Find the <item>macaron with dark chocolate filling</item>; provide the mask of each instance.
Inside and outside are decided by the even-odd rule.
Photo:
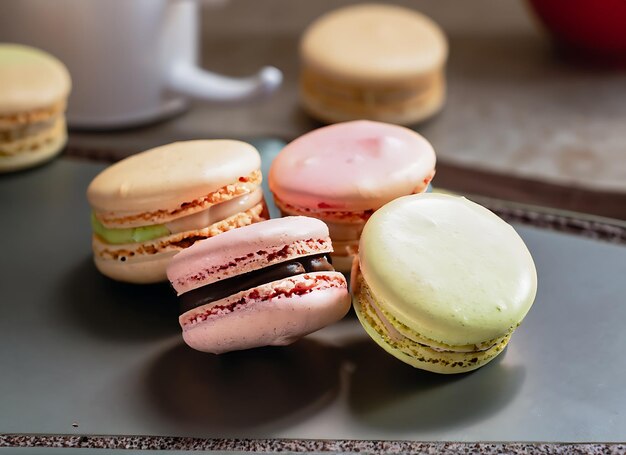
[[[287,345],[312,332],[341,319],[349,311],[350,299],[345,278],[333,268],[329,254],[333,250],[327,227],[322,221],[306,217],[286,217],[246,226],[200,242],[174,256],[167,269],[167,275],[179,297],[181,314],[179,319],[185,342],[194,349],[217,354],[267,345]]]

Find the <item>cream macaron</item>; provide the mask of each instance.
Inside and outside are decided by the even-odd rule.
[[[537,288],[536,269],[531,255],[523,241],[512,227],[487,209],[462,197],[433,194],[421,194],[400,198],[384,206],[371,217],[362,233],[358,258],[352,271],[353,303],[359,319],[371,338],[392,355],[415,367],[439,373],[461,373],[481,367],[501,353],[533,304]]]
[[[401,126],[369,121],[353,121],[324,127],[306,134],[290,143],[277,156],[270,167],[269,184],[276,204],[283,215],[303,215],[317,218],[328,224],[334,248],[333,263],[336,269],[348,273],[352,264],[352,253],[357,249],[361,230],[374,211],[395,198],[425,191],[434,175],[436,158],[434,150],[428,141],[416,132]]]
[[[233,140],[197,140],[173,143],[152,149],[125,159],[105,169],[89,185],[87,196],[92,208],[93,250],[96,267],[105,275],[117,280],[138,283],[150,283],[166,280],[166,264],[176,253],[198,241],[229,230],[268,219],[261,187],[260,155],[254,147],[246,143]]]
[[[71,89],[71,80],[67,69],[58,59],[43,51],[30,47],[14,44],[0,44],[0,172],[13,171],[34,166],[48,160],[60,152],[66,144],[67,134],[64,114],[67,100]]]
[[[448,51],[447,41],[440,27],[430,19],[417,11],[394,5],[380,4],[362,4],[342,8],[328,13],[315,21],[305,30],[300,45],[301,72],[300,83],[300,97],[303,108],[312,116],[324,122],[332,123],[360,119],[368,119],[406,125],[417,123],[437,113],[443,107],[445,96],[445,77],[444,72]]]

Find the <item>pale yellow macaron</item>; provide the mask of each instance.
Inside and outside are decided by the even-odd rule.
[[[233,140],[196,140],[172,143],[143,152],[125,159],[105,169],[89,184],[87,197],[92,208],[93,249],[95,265],[105,275],[116,280],[137,283],[152,283],[166,280],[166,264],[176,253],[200,240],[214,236],[226,231],[267,219],[268,217],[261,187],[260,155],[251,144]]]
[[[301,65],[300,94],[303,108],[314,117],[324,122],[332,123],[358,119],[368,119],[406,125],[414,124],[431,116],[443,107],[445,96],[445,78],[444,71],[448,50],[447,41],[440,27],[430,19],[417,11],[398,6],[382,4],[363,4],[343,8],[330,12],[313,22],[304,33],[300,46]]]
[[[396,199],[375,212],[365,226],[360,240],[358,260],[352,272],[353,300],[356,312],[367,333],[384,349],[402,361],[419,368],[440,373],[461,373],[481,367],[501,353],[533,304],[537,289],[537,277],[534,262],[524,242],[512,227],[487,209],[462,197],[434,194],[419,194]]]
[[[64,114],[68,97],[71,89],[71,79],[65,66],[58,59],[43,51],[18,44],[0,44],[0,172],[12,171],[34,166],[51,158],[62,150],[67,140],[67,133]]]

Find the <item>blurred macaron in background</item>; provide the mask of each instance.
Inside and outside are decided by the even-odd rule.
[[[448,50],[447,40],[441,28],[431,19],[416,10],[390,4],[359,4],[344,7],[327,13],[314,21],[303,33],[300,44],[300,100],[303,107],[311,116],[326,123],[363,119],[375,120],[406,125],[414,124],[433,116],[442,108],[445,98],[445,66]]]
[[[0,43],[0,172],[14,171],[34,166],[50,159],[62,150],[67,140],[67,132],[65,118],[66,103],[71,87],[70,75],[63,63],[53,56],[41,50],[17,44]]]

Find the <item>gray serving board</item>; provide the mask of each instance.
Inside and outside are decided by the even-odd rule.
[[[85,196],[86,185],[105,165],[61,159],[37,169],[0,177],[0,199],[2,210],[2,251],[0,263],[0,433],[92,435],[151,435],[219,438],[366,439],[370,440],[608,442],[626,440],[626,395],[624,391],[626,332],[626,247],[522,226],[515,226],[535,257],[539,278],[539,292],[534,306],[502,356],[474,373],[445,377],[413,369],[388,355],[367,337],[352,313],[338,323],[285,348],[266,348],[217,356],[192,351],[182,343],[177,321],[176,300],[168,285],[135,286],[116,283],[98,274],[91,261],[89,211]],[[260,144],[267,165],[282,143],[267,141]]]

